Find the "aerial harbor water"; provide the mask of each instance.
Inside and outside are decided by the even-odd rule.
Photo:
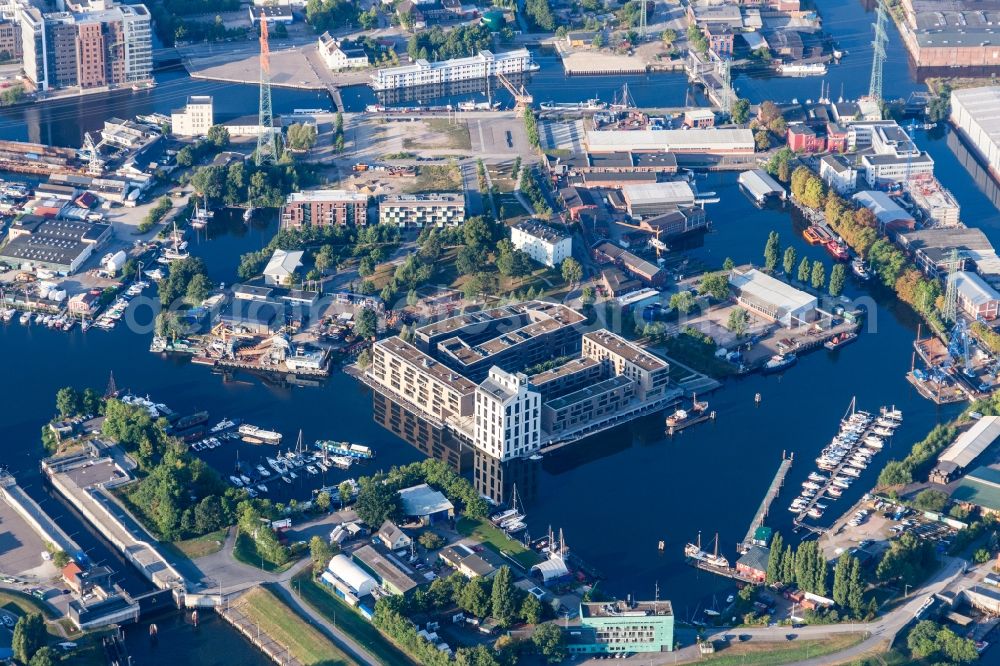
[[[605,592],[649,598],[657,588],[683,619],[733,583],[684,565],[683,546],[701,531],[706,539],[718,532],[721,549],[731,558],[784,455],[796,457],[784,484],[795,489],[814,468],[812,460],[829,441],[851,400],[872,413],[883,405],[895,405],[907,418],[876,461],[837,503],[842,511],[870,488],[885,460],[903,455],[936,424],[954,417],[959,406],[938,407],[920,397],[905,379],[919,318],[889,292],[849,280],[845,296],[868,309],[869,317],[858,342],[841,351],[811,353],[785,374],[728,380],[709,400],[719,418],[667,438],[658,417],[608,431],[544,457],[537,501],[528,510],[529,533],[537,537],[550,527],[563,530],[568,547],[605,576]],[[314,385],[292,385],[241,372],[216,373],[180,357],[148,353],[151,335],[120,326],[111,331],[61,332],[13,323],[0,326],[8,390],[4,391],[6,463],[25,489],[79,541],[94,561],[110,563],[126,590],[148,589],[127,563],[45,487],[38,469],[40,428],[53,416],[55,391],[65,385],[103,389],[113,371],[117,388],[160,401],[181,412],[210,411],[212,420],[239,418],[284,435],[284,449],[301,430],[305,442],[336,438],[375,448],[377,458],[346,471],[333,470],[273,490],[274,499],[308,498],[313,488],[422,458],[420,453],[371,421],[371,390],[339,371]],[[221,120],[251,113],[257,103],[257,87],[195,80],[180,72],[166,72],[152,90],[83,98],[0,110],[0,137],[78,148],[84,134],[110,117],[169,111],[191,94],[213,94]],[[801,240],[801,221],[793,206],[756,208],[738,186],[736,173],[711,173],[697,180],[699,190],[720,197],[708,210],[712,230],[687,255],[714,268],[730,257],[737,263],[760,263],[768,232],[779,231],[783,247],[794,246],[799,256],[830,262],[825,250]],[[159,645],[148,640],[145,622],[127,630],[129,648],[139,663],[161,662],[167,649],[175,662],[197,664],[266,663],[265,658],[213,615],[196,628],[179,612],[159,621]],[[681,106],[697,97],[682,73],[608,77],[565,77],[554,55],[540,53],[542,68],[528,83],[537,100],[576,101],[596,96],[607,101],[625,81],[638,106]],[[947,126],[913,132],[916,143],[936,160],[938,178],[961,202],[964,220],[1000,244],[999,188],[987,178],[973,179]],[[852,98],[866,92],[871,52],[870,18],[853,3],[817,0],[827,30],[847,56],[825,76],[832,97]],[[234,283],[239,254],[262,248],[277,230],[275,218],[228,224],[221,214],[209,229],[192,238],[190,252],[206,260],[212,281]],[[740,74],[733,83],[751,101],[818,98],[821,79],[762,79]],[[900,98],[925,87],[914,79],[896,29],[890,25],[885,97]],[[200,456],[227,475],[237,458],[255,463],[272,449],[231,441]],[[275,113],[332,105],[326,93],[274,89]],[[351,87],[343,92],[348,111],[358,111],[377,100],[369,88]],[[766,523],[790,538],[793,516],[782,510],[792,494],[776,504]],[[135,306],[141,324],[149,323],[149,311]],[[469,94],[444,97],[433,103],[454,103]]]

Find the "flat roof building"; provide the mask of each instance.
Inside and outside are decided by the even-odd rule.
[[[320,227],[349,225],[358,226],[367,224],[367,216],[369,195],[359,192],[352,192],[341,189],[321,189],[295,192],[288,197],[281,211],[281,224],[283,228],[300,228],[308,226],[316,226]]]
[[[658,399],[666,393],[669,377],[669,364],[663,359],[616,334],[604,329],[585,333],[582,342],[582,355],[600,362],[606,366],[609,375],[624,376],[636,383],[636,396],[642,401],[650,401]]]
[[[973,262],[976,272],[995,288],[1000,287],[1000,259],[986,234],[980,229],[959,227],[924,229],[898,234],[896,240],[903,247],[912,253],[917,264],[929,275],[943,278],[952,264],[952,255],[956,251],[963,263],[958,269],[965,270],[968,262]]]
[[[752,131],[748,129],[726,129],[708,128],[706,129],[672,130],[587,130],[585,137],[586,148],[593,153],[623,152],[669,152],[679,154],[752,155],[756,149]]]
[[[112,236],[112,227],[108,224],[45,218],[33,215],[25,215],[12,223],[8,231],[8,240],[0,249],[0,259],[23,270],[43,269],[66,274],[75,273],[99,246]]]
[[[176,136],[187,137],[196,137],[205,136],[214,123],[214,105],[212,96],[188,96],[185,108],[171,111],[171,133]]]
[[[622,654],[672,651],[674,642],[674,615],[670,601],[637,601],[633,602],[614,601],[610,602],[584,602],[580,604],[580,630],[578,635],[571,634],[566,647],[571,654]]]
[[[931,480],[941,483],[947,483],[966,469],[1000,438],[1000,416],[987,415],[980,418],[969,428],[963,432],[939,455],[937,464],[931,475]]]
[[[985,161],[995,178],[1000,174],[1000,86],[985,86],[973,88],[962,88],[951,91],[951,120],[954,125],[972,146],[982,160]]]
[[[816,314],[817,301],[816,297],[794,288],[787,284],[755,269],[750,269],[742,271],[734,269],[729,276],[729,282],[737,294],[737,302],[757,314],[788,327],[812,321]]]
[[[622,188],[622,193],[629,214],[635,218],[662,214],[684,206],[693,206],[695,202],[695,194],[689,182],[685,180],[668,182],[627,185]]]
[[[572,256],[572,236],[547,225],[529,219],[518,223],[510,227],[511,242],[515,248],[524,252],[533,260],[550,268],[558,266],[567,258]]]
[[[415,520],[426,525],[449,519],[454,517],[454,504],[441,492],[425,483],[402,489],[399,492],[403,515],[410,520]]]
[[[522,73],[538,69],[538,65],[534,64],[530,51],[524,48],[499,53],[483,50],[473,56],[434,62],[430,62],[425,59],[418,59],[411,64],[396,67],[380,69],[372,75],[371,87],[377,91],[420,86],[437,85],[473,79],[481,79],[499,74],[509,75]]]
[[[368,374],[376,383],[420,409],[424,413],[444,421],[451,415],[466,416],[473,414],[473,403],[476,385],[452,369],[396,336],[377,341],[373,347],[373,360]]]
[[[444,227],[463,224],[465,217],[464,195],[453,193],[434,193],[432,194],[387,195],[379,204],[379,222],[383,224],[392,224],[402,227],[411,227],[422,228],[428,226]]]

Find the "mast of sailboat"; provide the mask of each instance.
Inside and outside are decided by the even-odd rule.
[[[696,545],[699,551],[701,550],[701,532],[699,529],[697,536]]]
[[[713,556],[717,558],[718,556],[718,536],[719,538],[718,531],[715,535]]]
[[[300,429],[297,440],[295,452],[297,454],[301,454],[305,452],[303,446],[303,433],[301,429]]]

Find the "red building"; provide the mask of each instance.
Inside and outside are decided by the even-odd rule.
[[[754,582],[761,583],[765,581],[770,553],[769,548],[753,545],[736,563],[736,569],[738,573],[748,578]]]
[[[826,126],[826,150],[830,152],[846,152],[848,148],[848,133],[846,129],[837,123],[829,122]]]
[[[732,56],[734,51],[734,32],[726,26],[707,25],[703,27],[703,32],[709,43],[709,48],[721,57]]]
[[[787,143],[789,148],[796,152],[823,152],[826,148],[826,137],[818,134],[812,127],[802,124],[788,126],[787,133]]]

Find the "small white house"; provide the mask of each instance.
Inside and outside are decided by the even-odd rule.
[[[547,225],[532,221],[523,221],[511,227],[511,242],[515,248],[523,251],[533,260],[546,266],[551,267],[559,266],[564,260],[572,255],[572,237],[557,230]]]
[[[303,251],[288,251],[276,249],[264,270],[265,284],[275,286],[288,286],[292,284],[295,271],[302,266]]]
[[[381,526],[376,535],[377,538],[383,545],[391,550],[399,550],[409,548],[412,543],[412,539],[401,529],[391,521],[386,520]]]
[[[338,40],[331,36],[329,32],[325,32],[318,38],[318,51],[325,64],[333,71],[338,71],[346,69],[363,68],[369,66],[369,59],[365,50],[359,45],[351,43],[345,40]]]

